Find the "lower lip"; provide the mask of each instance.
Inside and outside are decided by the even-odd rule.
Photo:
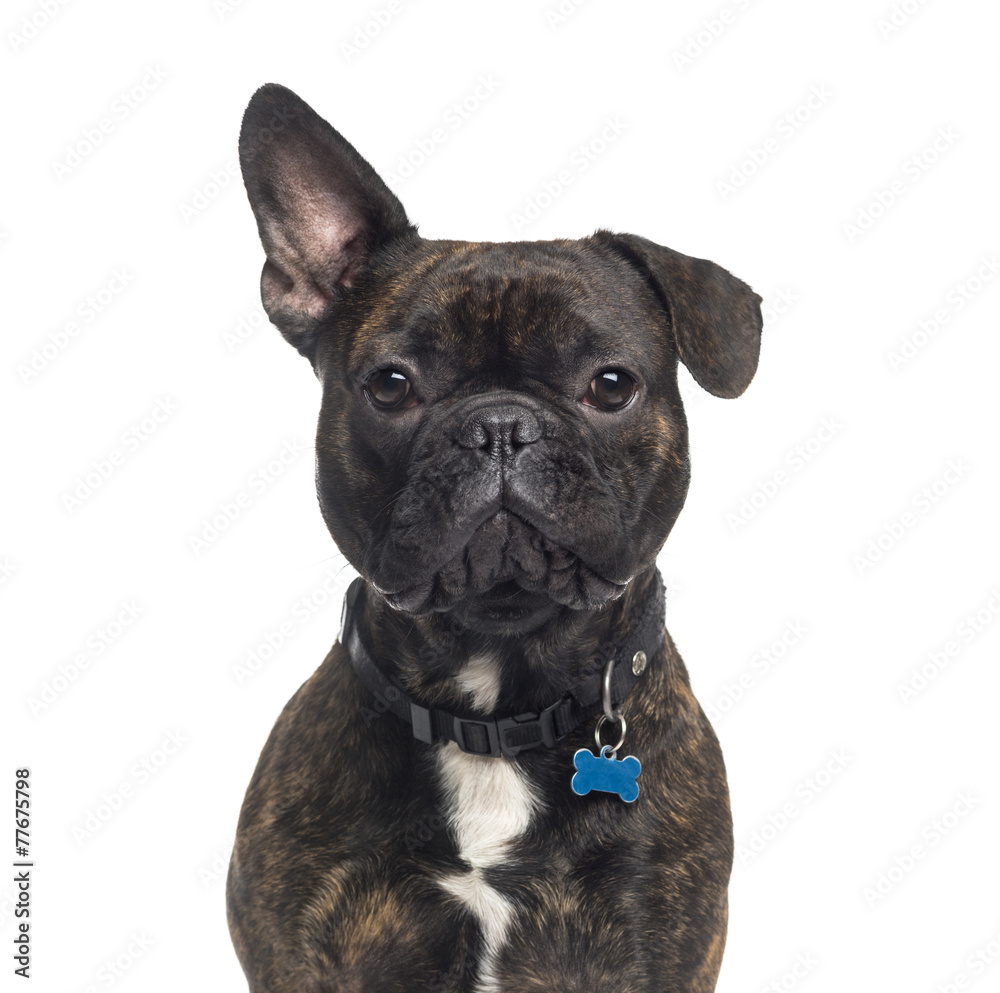
[[[419,612],[421,608],[426,602],[432,592],[434,581],[432,579],[395,593],[387,593],[380,590],[385,600],[391,607],[408,612]]]
[[[476,597],[473,603],[463,612],[470,622],[475,620],[481,628],[484,623],[499,630],[512,627],[522,628],[526,624],[539,622],[549,615],[557,605],[545,593],[529,591],[512,581],[503,583]]]

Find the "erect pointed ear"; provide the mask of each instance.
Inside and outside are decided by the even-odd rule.
[[[244,181],[267,258],[261,276],[262,302],[271,320],[300,352],[313,359],[317,329],[335,301],[353,283],[376,247],[397,236],[413,231],[402,206],[372,168],[345,139],[295,94],[278,84],[267,84],[255,92],[244,115],[239,141],[239,155]]]
[[[679,356],[700,386],[718,397],[737,397],[747,388],[757,368],[762,327],[761,298],[746,284],[711,261],[689,257],[638,236],[600,231],[594,237],[613,246],[639,269],[656,292],[669,317]]]

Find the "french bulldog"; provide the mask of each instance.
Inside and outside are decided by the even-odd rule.
[[[655,560],[684,502],[690,475],[686,422],[676,380],[678,360],[710,394],[736,398],[756,373],[761,333],[760,296],[721,267],[631,235],[602,230],[579,240],[496,243],[423,239],[377,173],[342,136],[291,91],[271,83],[253,94],[238,141],[244,181],[266,256],[260,283],[265,311],[289,343],[308,359],[323,388],[315,452],[319,504],[330,534],[359,577],[348,593],[342,637],[279,715],[245,794],[227,882],[228,919],[234,944],[252,993],[707,993],[715,988],[725,943],[733,838],[725,770],[717,739],[691,691],[686,669],[664,626],[662,586]]]

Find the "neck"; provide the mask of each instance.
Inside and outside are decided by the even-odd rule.
[[[558,698],[567,688],[600,671],[617,648],[621,647],[638,625],[643,610],[658,579],[653,567],[636,576],[622,596],[597,610],[556,609],[543,624],[530,631],[508,635],[482,633],[465,627],[450,613],[434,613],[417,617],[391,609],[382,598],[366,587],[358,600],[358,620],[371,652],[383,672],[422,705],[456,709],[485,714],[499,711],[515,713],[539,710]]]

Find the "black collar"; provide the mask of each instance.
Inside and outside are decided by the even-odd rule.
[[[441,709],[421,706],[381,672],[365,644],[357,623],[357,601],[365,588],[364,579],[356,578],[347,591],[341,640],[347,648],[352,665],[364,685],[375,697],[381,709],[388,710],[412,725],[414,737],[429,744],[442,739],[456,742],[463,751],[484,756],[515,756],[521,751],[541,745],[551,748],[582,722],[602,711],[602,679],[605,666],[613,655],[615,661],[611,681],[611,700],[614,708],[618,707],[641,677],[662,643],[664,631],[665,593],[659,572],[655,571],[632,634],[622,645],[608,644],[593,673],[540,712],[505,716],[495,714],[485,718],[457,714]]]

